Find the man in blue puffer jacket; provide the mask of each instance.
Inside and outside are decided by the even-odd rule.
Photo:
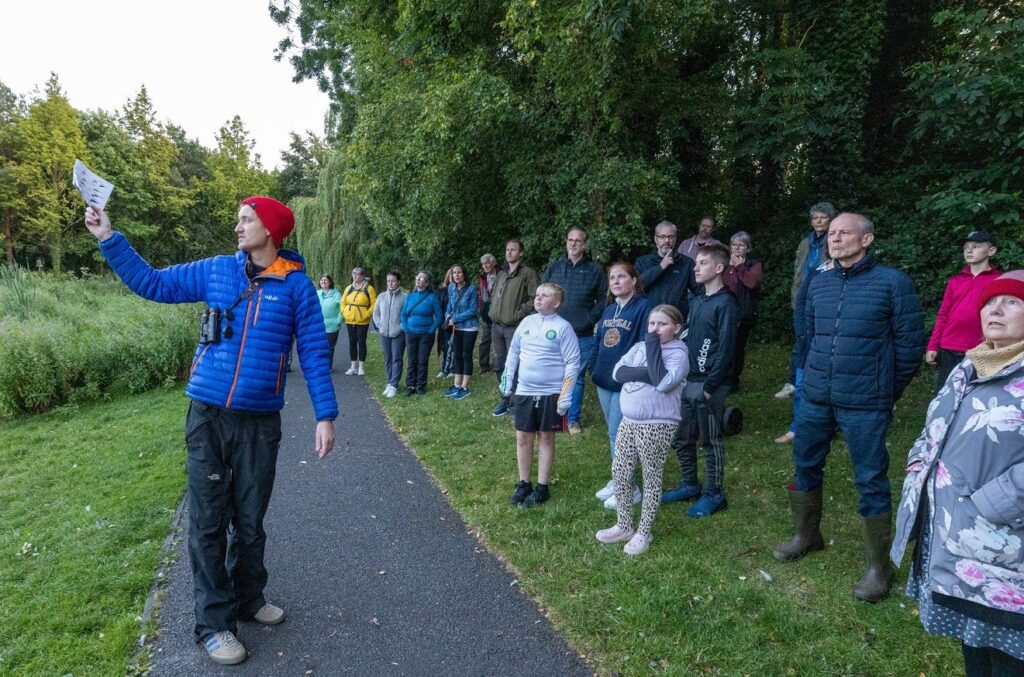
[[[919,368],[926,344],[922,313],[913,283],[904,272],[879,264],[869,248],[874,239],[874,225],[860,214],[844,213],[832,220],[828,233],[828,248],[836,266],[817,275],[809,284],[805,312],[809,351],[803,366],[803,403],[797,415],[794,445],[795,482],[789,493],[796,534],[788,541],[776,547],[773,554],[779,561],[793,561],[825,546],[820,531],[824,466],[836,430],[842,431],[854,468],[868,569],[852,590],[855,598],[875,603],[888,593],[894,573],[888,555],[891,536],[891,491],[887,474],[889,461],[885,440],[894,405]]]
[[[247,652],[235,636],[238,619],[272,625],[284,620],[284,610],[268,602],[263,593],[268,578],[263,558],[266,538],[263,522],[272,491],[279,443],[287,361],[294,337],[317,419],[315,446],[320,459],[332,450],[338,409],[330,374],[327,337],[316,293],[299,254],[278,248],[295,224],[290,208],[269,197],[254,197],[241,201],[236,228],[239,252],[232,256],[219,256],[156,271],[111,227],[109,217],[94,206],[86,209],[86,225],[99,241],[101,252],[117,275],[139,296],[162,303],[207,303],[209,316],[216,310],[221,320],[216,329],[210,321],[195,354],[186,390],[191,401],[186,421],[189,537],[195,604],[195,640],[203,642],[212,660],[224,664],[241,663]]]

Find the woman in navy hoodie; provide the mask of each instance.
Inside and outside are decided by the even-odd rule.
[[[424,270],[416,274],[414,290],[407,295],[400,314],[400,323],[406,338],[408,367],[406,377],[407,395],[425,394],[430,351],[433,344],[434,335],[441,323],[443,314],[438,298],[431,288],[431,274]]]
[[[642,296],[643,285],[632,263],[616,262],[609,269],[609,301],[596,327],[593,349],[589,357],[589,367],[592,380],[597,388],[600,402],[607,423],[611,454],[614,460],[617,428],[623,417],[618,401],[622,385],[613,379],[614,367],[633,345],[643,340],[646,334],[647,317],[651,307],[648,301]],[[598,499],[604,501],[607,508],[615,510],[614,481],[610,481],[595,494]]]

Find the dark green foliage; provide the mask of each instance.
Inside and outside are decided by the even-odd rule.
[[[790,332],[789,286],[794,249],[808,227],[807,208],[821,199],[875,219],[881,258],[912,273],[927,305],[934,307],[947,276],[960,267],[957,237],[974,228],[992,228],[1000,235],[1002,267],[1021,266],[1019,247],[1024,76],[1020,67],[1024,48],[1019,6],[1000,3],[972,9],[943,0],[725,3],[706,0],[635,2],[628,0],[491,0],[469,6],[442,0],[395,5],[367,0],[289,0],[270,11],[276,20],[295,29],[280,45],[301,78],[317,79],[334,100],[332,138],[339,159],[323,168],[317,209],[299,223],[307,241],[334,242],[338,232],[348,234],[334,260],[373,266],[392,265],[397,247],[405,248],[404,271],[424,264],[441,271],[454,260],[473,261],[485,251],[498,252],[507,236],[525,241],[528,262],[539,268],[562,251],[564,232],[577,224],[588,229],[597,259],[634,258],[649,247],[652,227],[664,217],[678,223],[685,238],[705,212],[719,217],[721,238],[741,229],[749,231],[768,274],[759,336],[785,338]],[[327,203],[346,205],[325,217]]]

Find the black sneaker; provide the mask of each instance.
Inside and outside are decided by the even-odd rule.
[[[529,508],[543,503],[548,500],[550,495],[547,485],[538,483],[530,494],[522,503],[522,507]]]
[[[416,389],[413,387],[407,387],[406,391],[406,395],[408,396],[412,396],[416,394]]]
[[[531,483],[527,481],[520,481],[517,486],[515,491],[510,500],[511,505],[521,506],[530,494],[531,496],[532,487]]]

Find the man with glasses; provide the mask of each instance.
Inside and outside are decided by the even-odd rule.
[[[680,312],[683,318],[687,317],[689,309],[689,294],[698,292],[701,288],[694,276],[694,260],[676,250],[677,226],[669,221],[663,221],[656,226],[654,233],[655,251],[640,257],[634,264],[643,286],[646,296],[652,307],[663,303],[675,306]]]
[[[583,357],[572,394],[571,404],[567,415],[569,434],[578,434],[582,432],[581,424],[582,404],[584,397],[584,375],[594,341],[594,328],[601,315],[607,300],[608,285],[604,269],[586,254],[588,239],[587,233],[581,228],[572,228],[567,235],[566,248],[567,256],[557,260],[547,267],[541,278],[541,283],[554,283],[563,289],[564,299],[557,313],[571,324],[578,340],[580,352]]]

